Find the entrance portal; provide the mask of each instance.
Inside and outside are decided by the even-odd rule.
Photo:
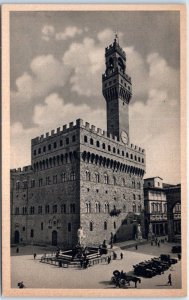
[[[18,244],[20,239],[19,236],[20,235],[18,230],[16,230],[14,234],[14,243],[17,244]]]
[[[55,229],[52,233],[52,244],[53,246],[57,246],[57,232]]]

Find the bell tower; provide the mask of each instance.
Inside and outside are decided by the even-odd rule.
[[[102,76],[102,89],[103,95],[106,101],[107,109],[107,131],[108,133],[118,137],[119,140],[126,144],[129,143],[129,105],[132,95],[132,88],[131,79],[126,73],[126,55],[124,51],[119,44],[117,35],[116,34],[114,41],[110,46],[105,49],[105,60],[106,68],[105,72]]]

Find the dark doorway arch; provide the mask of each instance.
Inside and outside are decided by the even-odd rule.
[[[58,231],[54,230],[52,232],[52,244],[53,246],[57,246],[57,232]]]
[[[17,244],[19,243],[20,239],[20,234],[18,230],[17,229],[14,233],[14,243]]]

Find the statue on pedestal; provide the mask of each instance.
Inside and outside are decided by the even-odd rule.
[[[84,235],[82,226],[81,225],[78,229],[77,233],[78,239],[78,245],[81,246],[83,242]]]
[[[137,238],[138,240],[142,240],[142,237],[141,226],[139,223],[137,226]]]

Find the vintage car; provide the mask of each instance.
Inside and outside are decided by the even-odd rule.
[[[176,245],[178,246],[173,246],[171,252],[174,253],[181,253],[181,245]]]

